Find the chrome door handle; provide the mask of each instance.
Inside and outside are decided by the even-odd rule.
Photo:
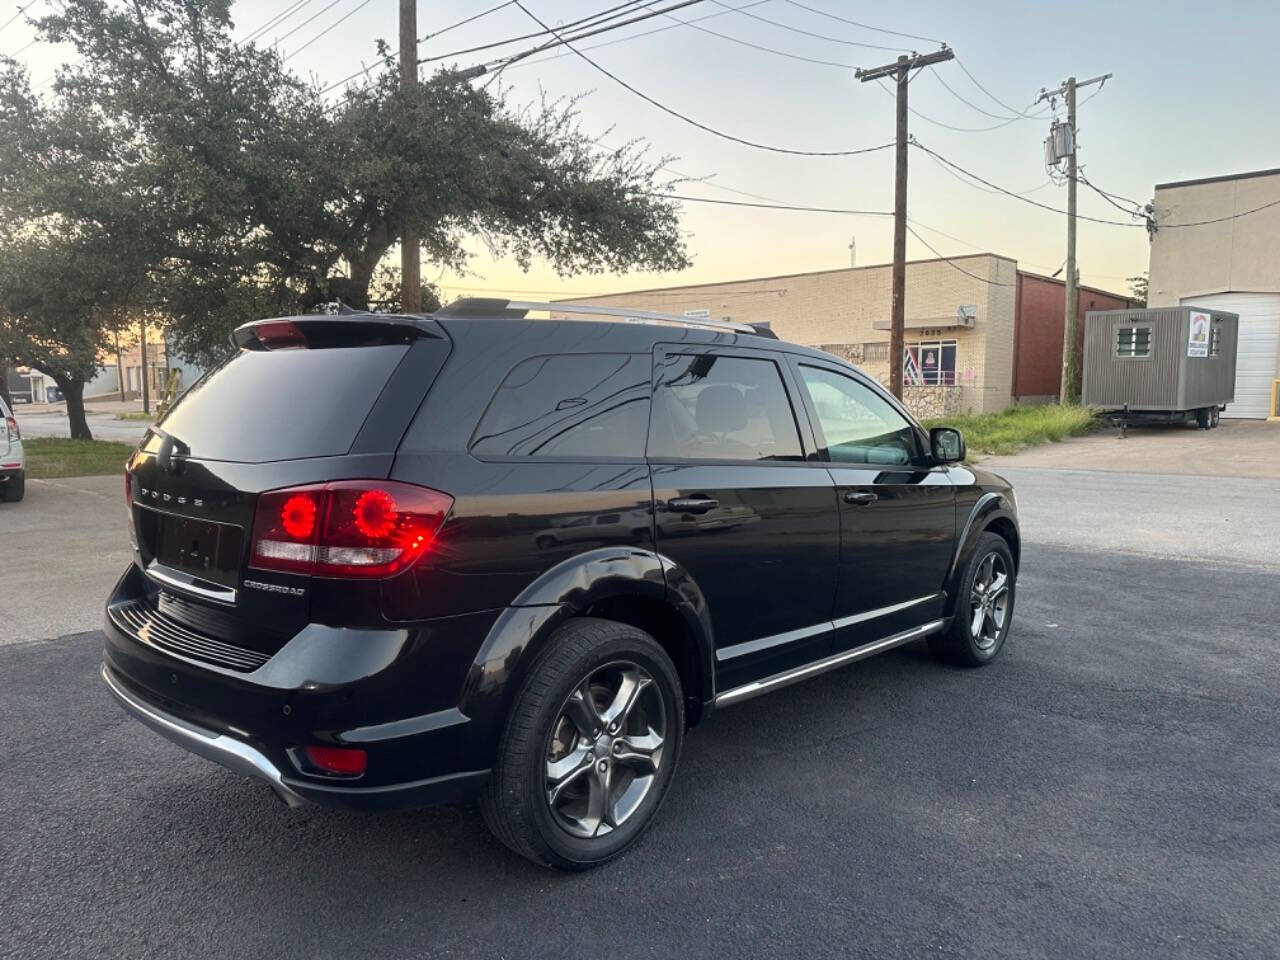
[[[719,500],[711,498],[684,497],[671,499],[667,505],[670,510],[691,513],[703,513],[719,507]]]
[[[843,498],[846,503],[862,505],[868,504],[878,500],[878,494],[873,492],[861,491],[850,491],[843,494]]]

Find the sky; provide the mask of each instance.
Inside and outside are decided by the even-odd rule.
[[[801,150],[849,150],[892,141],[895,108],[891,93],[855,79],[852,68],[887,64],[901,52],[952,47],[958,59],[925,70],[910,84],[910,131],[920,142],[970,172],[1046,206],[1065,209],[1067,187],[1050,182],[1042,155],[1051,115],[1005,121],[1014,113],[1041,113],[1036,96],[1072,75],[1082,80],[1110,72],[1110,81],[1081,90],[1078,122],[1081,166],[1092,183],[1112,194],[1146,203],[1156,183],[1280,167],[1280,111],[1272,70],[1280,7],[1274,0],[1237,0],[1218,6],[1175,0],[1043,2],[918,2],[891,5],[854,0],[703,0],[674,12],[582,42],[579,47],[628,84],[693,119],[738,137]],[[581,123],[607,146],[639,138],[675,173],[704,181],[679,186],[684,195],[873,211],[893,210],[893,150],[848,157],[801,157],[768,152],[723,140],[661,112],[563,48],[514,65],[499,78],[513,104],[582,93]],[[447,300],[466,294],[546,299],[830,269],[849,265],[852,239],[858,266],[889,262],[892,252],[892,218],[738,208],[685,203],[681,219],[694,265],[680,272],[559,276],[544,262],[523,273],[514,262],[492,259],[478,242],[465,276],[424,264],[423,279],[437,282]],[[1065,259],[1066,217],[965,181],[919,150],[910,151],[908,215],[922,240],[908,236],[909,259],[987,251],[1013,257],[1023,269],[1052,274]],[[377,38],[396,46],[397,0],[303,0],[301,7],[259,38],[290,55],[289,67],[328,85],[375,61]],[[1082,283],[1116,291],[1147,268],[1149,244],[1143,228],[1080,222],[1077,249]],[[421,43],[422,56],[440,56],[540,29],[512,3]],[[39,85],[75,50],[28,43],[35,35],[21,17],[0,33],[0,52],[18,55]],[[438,0],[419,3],[419,35],[426,35],[495,6],[500,0]],[[613,6],[601,0],[522,0],[530,11],[554,26]],[[245,37],[299,0],[242,0],[233,6],[237,37]],[[1081,185],[1079,214],[1124,222],[1131,217]],[[496,50],[441,60],[463,66],[541,42],[525,40]],[[1,0],[0,24],[18,7],[14,0]],[[33,0],[28,13],[38,16],[52,0]]]

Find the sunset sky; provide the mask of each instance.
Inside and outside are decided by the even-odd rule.
[[[703,27],[755,45],[836,65],[801,62],[683,26],[622,40],[675,22],[663,16],[581,43],[591,56],[630,84],[689,117],[737,136],[799,149],[838,150],[877,145],[893,138],[893,97],[853,78],[853,67],[888,63],[903,49],[934,50],[938,44],[854,26],[812,12],[819,10],[876,27],[944,40],[979,83],[1006,105],[1028,113],[1041,87],[1055,87],[1071,72],[1081,79],[1112,71],[1114,79],[1081,92],[1080,155],[1087,176],[1108,192],[1146,202],[1158,182],[1280,166],[1273,42],[1280,29],[1280,4],[1258,0],[1214,6],[1185,2],[1081,2],[1070,5],[1021,2],[876,4],[838,0],[704,0],[670,15]],[[791,204],[889,211],[893,194],[893,151],[841,158],[783,156],[727,142],[660,112],[562,48],[514,66],[502,75],[513,102],[591,92],[581,105],[583,124],[609,145],[643,137],[656,155],[672,155],[671,171],[709,181],[680,186],[687,195],[750,201],[740,191]],[[695,264],[683,273],[559,276],[543,264],[524,274],[511,262],[495,262],[476,244],[471,276],[459,277],[424,264],[423,279],[438,281],[448,299],[463,293],[553,297],[845,267],[854,236],[859,266],[885,261],[892,255],[890,218],[739,209],[687,203],[682,216]],[[983,178],[1055,208],[1066,205],[1066,187],[1049,183],[1042,157],[1049,116],[1003,122],[1010,115],[951,61],[921,74],[911,85],[911,132],[923,143]],[[922,237],[946,256],[987,250],[1016,258],[1023,268],[1051,274],[1065,258],[1065,217],[962,182],[920,151],[912,150],[908,211]],[[289,65],[328,84],[372,61],[377,37],[396,44],[396,0],[312,0],[262,38],[289,54],[343,17],[348,18],[293,58]],[[1125,290],[1125,277],[1147,270],[1148,240],[1141,228],[1080,223],[1081,281],[1106,288]],[[422,44],[423,56],[433,56],[539,29],[512,5]],[[420,35],[495,6],[497,0],[444,0],[419,4]],[[599,0],[525,0],[530,10],[549,22],[567,22],[613,5]],[[237,34],[243,37],[293,4],[293,0],[236,3]],[[17,54],[40,84],[71,51],[37,43]],[[1128,221],[1126,214],[1081,186],[1081,214]],[[14,53],[34,35],[20,21],[0,35],[0,51]],[[457,59],[461,66],[527,48],[533,40]],[[910,237],[909,258],[936,255]]]

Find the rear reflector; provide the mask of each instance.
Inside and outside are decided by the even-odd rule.
[[[393,481],[341,481],[269,491],[259,495],[254,523],[250,565],[256,568],[340,578],[380,578],[402,571],[427,552],[453,503],[453,498],[435,490]]]
[[[303,748],[308,761],[318,770],[333,774],[348,776],[362,775],[367,770],[367,755],[365,749],[309,745]]]

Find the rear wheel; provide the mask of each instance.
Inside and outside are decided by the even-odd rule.
[[[23,499],[25,491],[25,473],[18,473],[10,477],[0,490],[3,494],[3,500],[7,502],[18,502]]]
[[[1211,408],[1197,408],[1195,415],[1197,426],[1201,429],[1210,429],[1212,415]]]
[[[652,821],[673,778],[684,731],[683,698],[676,668],[656,641],[638,628],[609,621],[581,617],[561,626],[531,669],[508,718],[491,780],[480,802],[487,825],[504,844],[533,861],[559,869],[583,870],[612,859],[632,845]]]
[[[1220,425],[1221,413],[1220,408],[1215,406],[1211,410],[1210,428],[1216,428]]]
[[[930,650],[939,658],[959,665],[975,667],[989,663],[999,654],[1007,637],[1012,618],[1015,595],[1014,562],[1007,541],[994,533],[986,532],[981,535],[959,582],[958,602],[951,626],[946,632],[929,637]]]

